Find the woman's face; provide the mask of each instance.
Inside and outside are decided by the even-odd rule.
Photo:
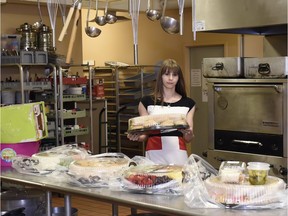
[[[169,88],[167,89],[175,88],[176,85],[179,79],[179,76],[177,72],[173,72],[168,70],[162,75],[162,79],[164,87]]]

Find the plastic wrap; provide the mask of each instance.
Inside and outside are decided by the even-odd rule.
[[[125,155],[121,153],[102,153],[104,154],[92,155],[80,160],[75,161],[70,164],[69,169],[67,173],[68,179],[69,182],[77,186],[84,187],[106,187],[113,188],[116,190],[120,190],[121,187],[120,178],[125,170],[128,169],[131,162],[131,159]]]
[[[54,171],[63,171],[67,170],[69,165],[72,161],[84,158],[88,156],[89,154],[87,150],[78,146],[77,144],[72,144],[70,145],[65,145],[53,148],[49,150],[41,152],[34,154],[30,157],[21,155],[14,157],[12,163],[12,167],[16,169],[19,173],[38,175],[44,175],[52,173]]]
[[[210,176],[214,176],[218,175],[218,171],[215,169],[208,163],[203,159],[197,155],[191,154],[186,163],[183,167],[184,178],[183,179],[183,187],[184,201],[189,207],[194,208],[218,208],[224,205],[222,205],[217,203],[210,199],[209,194],[204,184],[204,180],[210,177]]]
[[[128,122],[128,132],[133,133],[133,132],[146,131],[156,130],[175,129],[185,128],[189,127],[188,124],[186,120],[186,116],[182,114],[172,113],[174,114],[163,114],[153,115],[141,116],[129,119]]]
[[[280,178],[269,176],[265,185],[251,185],[247,179],[241,183],[227,183],[222,181],[220,175],[218,175],[218,171],[213,168],[210,164],[200,157],[192,154],[183,168],[184,175],[183,182],[183,193],[185,198],[184,200],[187,206],[194,208],[223,208],[246,209],[264,209],[287,208],[288,204],[288,193],[286,183]]]
[[[137,166],[131,167],[124,172],[122,179],[123,189],[127,191],[136,193],[155,194],[169,194],[178,195],[182,194],[182,166],[170,165],[146,164],[142,164]]]

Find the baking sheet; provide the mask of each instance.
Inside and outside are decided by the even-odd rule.
[[[157,126],[147,127],[139,129],[128,130],[127,132],[130,133],[147,132],[152,132],[156,130],[162,130],[160,131],[164,130],[177,129],[185,129],[189,128],[189,125],[179,125],[167,126],[155,125]]]

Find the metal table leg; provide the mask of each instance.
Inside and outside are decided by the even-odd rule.
[[[118,216],[118,205],[116,204],[112,204],[112,216]]]
[[[47,201],[46,208],[46,215],[48,216],[52,216],[52,193],[49,191],[47,191],[46,194],[46,203]]]
[[[137,215],[137,209],[135,208],[131,208],[131,216],[133,216]]]
[[[65,196],[64,194],[64,198],[65,212],[65,216],[70,216],[72,215],[71,204],[71,196],[66,194]]]

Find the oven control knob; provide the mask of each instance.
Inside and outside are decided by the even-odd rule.
[[[284,167],[280,166],[279,173],[284,176],[286,176],[288,172],[288,169]]]
[[[218,145],[223,145],[224,143],[223,139],[221,138],[217,138],[216,142],[217,142]]]

